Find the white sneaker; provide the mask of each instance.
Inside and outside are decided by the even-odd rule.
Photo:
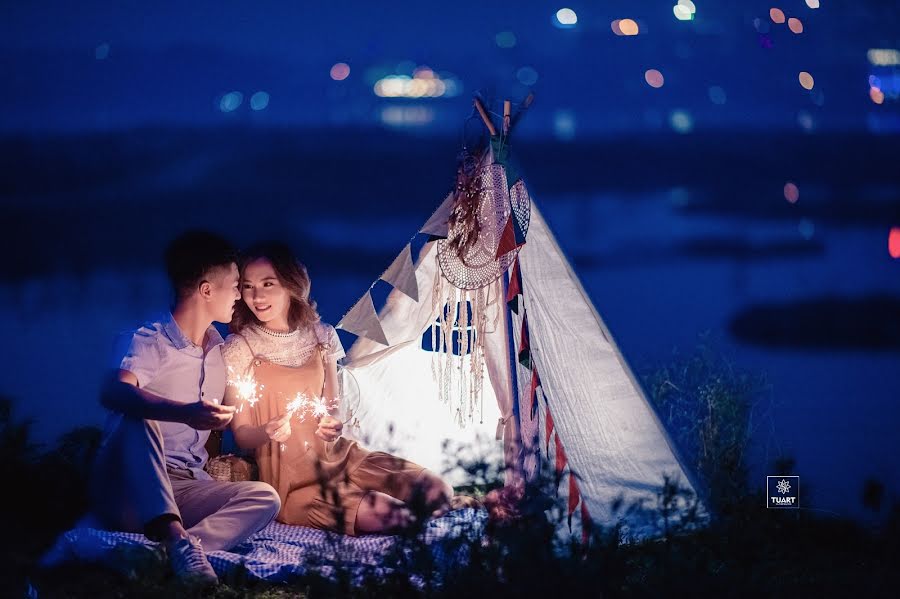
[[[214,584],[218,582],[217,575],[205,555],[198,538],[190,536],[181,538],[167,546],[168,553],[171,566],[176,576],[183,579],[191,579],[201,582]]]

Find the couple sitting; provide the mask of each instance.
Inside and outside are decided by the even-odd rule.
[[[334,328],[321,322],[309,294],[310,282],[305,269],[282,244],[259,245],[239,259],[229,243],[214,234],[195,232],[178,237],[166,251],[166,267],[177,298],[170,314],[137,330],[101,394],[101,403],[111,411],[91,482],[92,515],[104,528],[144,533],[164,545],[176,575],[214,582],[217,577],[203,552],[233,548],[273,520],[353,535],[394,532],[415,521],[414,511],[437,514],[448,509],[454,490],[435,474],[411,462],[380,452],[371,452],[341,436],[342,422],[330,414],[292,418],[288,403],[300,394],[335,405],[338,387],[336,361],[344,355]],[[261,481],[216,482],[204,470],[208,456],[205,446],[211,430],[221,430],[230,425],[238,446],[255,452]],[[259,399],[251,406],[227,382],[228,374],[255,377]],[[231,334],[226,342],[211,324],[231,322]]]

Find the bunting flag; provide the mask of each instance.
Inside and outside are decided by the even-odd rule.
[[[425,234],[438,238],[443,239],[447,238],[449,229],[448,223],[456,198],[456,194],[452,191],[444,201],[432,215],[419,232]]]
[[[532,375],[530,395],[532,401],[531,408],[531,419],[533,420],[537,413],[538,407],[538,401],[537,390],[541,385],[541,383],[536,368],[532,368]]]
[[[511,212],[503,229],[495,257],[499,258],[525,244],[525,236],[514,212]]]
[[[550,440],[554,430],[554,422],[548,405],[546,409],[545,433],[546,443],[546,450],[549,461],[549,448]],[[545,395],[545,403],[546,401],[546,393]]]
[[[526,368],[531,368],[532,364],[530,354],[530,338],[528,330],[527,317],[527,312],[523,317],[520,340],[520,348],[518,354],[518,360],[521,365]]]
[[[555,464],[557,487],[562,478],[563,473],[568,462],[563,446],[558,434],[557,432],[554,436],[555,442],[556,457]]]
[[[586,502],[582,499],[581,506],[582,530],[582,540],[583,544],[587,545],[590,539],[591,533],[593,526],[593,522],[587,509]]]
[[[518,314],[518,296],[522,294],[522,282],[518,256],[515,256],[513,263],[513,267],[510,275],[508,288],[505,300],[509,307],[514,313]]]
[[[388,269],[384,272],[380,278],[394,287],[418,303],[418,286],[415,269],[412,259],[411,252],[411,245],[407,244],[404,249],[395,259]]]
[[[361,337],[367,338],[387,346],[389,345],[374,307],[370,292],[366,292],[341,320],[336,328],[342,329]]]
[[[572,516],[581,499],[580,492],[574,473],[573,473],[570,468],[569,482],[568,511],[567,509],[569,531],[571,532],[571,526]]]

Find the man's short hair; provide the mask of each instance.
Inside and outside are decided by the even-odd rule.
[[[238,255],[234,247],[223,237],[210,232],[195,230],[181,234],[170,243],[165,252],[165,261],[168,277],[178,299],[182,299],[190,295],[209,274],[214,268],[227,267],[237,262]]]

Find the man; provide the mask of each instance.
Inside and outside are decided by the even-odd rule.
[[[176,239],[166,251],[166,268],[177,298],[172,312],[138,329],[130,338],[128,349],[101,392],[101,404],[112,411],[95,467],[92,485],[93,516],[106,528],[143,533],[149,538],[163,543],[176,576],[213,583],[218,579],[203,551],[228,550],[268,524],[280,510],[280,500],[273,487],[261,482],[221,482],[213,480],[204,470],[208,455],[204,447],[211,431],[225,428],[233,417],[234,407],[222,405],[226,384],[226,371],[221,352],[223,340],[211,322],[230,322],[239,293],[236,254],[228,242],[210,233],[189,232]]]

